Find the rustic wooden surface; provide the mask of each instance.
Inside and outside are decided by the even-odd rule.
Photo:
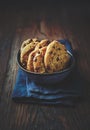
[[[46,6],[42,6],[38,8],[38,5],[34,8],[23,10],[23,8],[20,10],[19,8],[16,10],[12,8],[0,11],[0,130],[7,130],[5,129],[12,130],[90,130],[90,9],[88,4],[81,6],[82,5],[64,6],[66,5],[61,6],[57,6],[57,8],[53,6],[50,8]],[[73,48],[75,50],[78,52],[77,65],[80,73],[85,81],[86,85],[85,84],[86,99],[81,102],[75,107],[53,106],[49,106],[34,104],[17,104],[12,101],[11,96],[15,82],[18,68],[16,61],[16,56],[19,48],[23,40],[34,37],[41,38],[41,39],[45,38],[52,39],[59,39],[66,38],[70,40]]]

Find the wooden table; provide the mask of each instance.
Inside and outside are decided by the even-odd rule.
[[[12,130],[90,130],[90,9],[88,4],[82,5],[57,5],[57,7],[53,6],[33,6],[36,8],[31,8],[31,6],[24,10],[22,6],[22,8],[13,9],[13,7],[8,10],[8,8],[0,10],[0,130],[7,130],[5,129]],[[35,37],[42,39],[44,38],[53,39],[62,39],[66,38],[70,40],[73,48],[78,53],[77,58],[77,64],[79,72],[85,82],[85,98],[87,98],[74,107],[56,106],[45,105],[31,104],[16,103],[12,101],[11,96],[14,86],[16,79],[17,72],[18,68],[16,61],[16,56],[22,41],[28,38],[32,38]]]

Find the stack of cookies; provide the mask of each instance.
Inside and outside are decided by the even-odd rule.
[[[68,66],[70,59],[70,57],[68,53],[67,52],[66,47],[56,40],[50,41],[48,39],[44,39],[39,41],[37,38],[32,38],[34,39],[28,39],[22,43],[20,51],[20,60],[22,67],[29,71],[37,73],[51,73],[63,70],[64,69]]]

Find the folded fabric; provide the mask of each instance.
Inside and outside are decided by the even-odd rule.
[[[38,85],[31,81],[30,82],[30,78],[27,79],[25,74],[20,68],[18,71],[15,87],[14,85],[14,89],[12,93],[12,99],[17,102],[24,102],[22,103],[28,102],[32,103],[49,104],[60,104],[69,105],[73,105],[74,101],[81,96],[82,92],[81,85],[82,87],[80,80],[78,79],[77,78],[75,74],[76,71],[71,74],[68,79],[65,79],[65,83],[63,80],[62,84],[60,81],[60,84],[53,85],[49,86],[42,86],[38,84]]]
[[[12,99],[17,102],[30,103],[48,104],[58,104],[69,105],[73,105],[76,100],[82,95],[82,90],[81,85],[82,87],[81,81],[77,75],[78,75],[76,70],[71,73],[66,79],[61,82],[57,84],[42,85],[38,83],[38,84],[32,81],[20,68],[18,70],[16,82],[12,93]],[[66,40],[61,40],[62,44],[65,44],[66,48],[72,53],[73,53],[70,43]]]

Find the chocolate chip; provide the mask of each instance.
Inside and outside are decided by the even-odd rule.
[[[56,55],[55,51],[53,54]]]
[[[59,61],[59,57],[57,57],[56,60]]]
[[[51,47],[55,49],[55,46],[53,46]]]
[[[51,56],[52,52],[52,51],[50,51],[49,53]]]
[[[39,46],[39,49],[43,47],[41,46]]]
[[[57,48],[57,50],[62,50],[59,48]]]
[[[40,54],[40,51],[39,51],[36,53]]]
[[[29,43],[33,41],[31,38],[29,41]]]

